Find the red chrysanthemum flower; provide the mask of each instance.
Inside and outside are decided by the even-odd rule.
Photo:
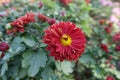
[[[8,50],[9,49],[9,45],[5,42],[1,42],[0,45],[0,51],[3,51],[4,52]]]
[[[48,19],[50,18],[45,15],[39,13],[38,15],[38,19],[44,21],[44,22],[50,20]]]
[[[118,42],[120,41],[120,32],[116,33],[113,37],[113,41]]]
[[[116,45],[115,48],[116,51],[120,51],[120,45]]]
[[[111,59],[114,57],[110,56],[108,58],[109,60],[113,60]]]
[[[111,28],[109,27],[105,27],[105,31],[109,34],[111,33]]]
[[[31,22],[35,22],[35,17],[34,19],[35,15],[31,12],[28,13],[21,17],[22,20],[24,24],[27,24]]]
[[[2,53],[0,56],[0,59],[4,57],[5,54],[3,53],[6,51],[9,49],[9,45],[5,42],[1,42],[0,45],[0,50]]]
[[[72,2],[72,0],[60,0],[60,2],[64,4],[65,5],[66,5]]]
[[[17,31],[22,32],[26,31],[25,30],[24,27],[25,25],[30,23],[31,22],[35,22],[34,14],[30,12],[31,13],[28,13],[21,17],[12,22],[11,23],[11,24],[13,28],[13,32],[16,32],[14,31],[18,32]]]
[[[51,26],[52,25],[56,23],[56,19],[49,19],[48,22]]]
[[[14,30],[15,29],[17,30],[15,31],[23,32],[25,32],[20,30],[23,29],[24,31],[24,24],[22,20],[22,19],[19,18],[17,19],[13,22],[11,22],[11,24]]]
[[[106,23],[106,20],[105,19],[101,19],[100,21],[99,19],[99,23],[102,25]]]
[[[116,80],[111,76],[107,76],[106,80]]]
[[[111,29],[113,27],[113,23],[111,22],[109,22],[108,25]]]
[[[108,53],[109,51],[108,46],[105,44],[100,44],[100,46],[104,51]]]
[[[61,60],[59,61],[67,60],[71,61],[72,60],[78,60],[79,56],[81,56],[85,48],[86,40],[85,36],[81,29],[77,28],[75,24],[71,22],[61,22],[57,24],[58,23],[56,23],[51,26],[46,30],[45,29],[45,34],[44,38],[43,36],[44,40],[43,39],[44,43],[48,44],[47,49],[48,50],[50,50],[50,55],[55,57],[55,60]]]

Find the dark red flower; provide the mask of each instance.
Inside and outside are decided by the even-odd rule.
[[[115,80],[114,77],[110,76],[107,76],[106,80]]]
[[[26,14],[20,18],[23,22],[25,24],[32,23],[30,22],[35,22],[35,15],[31,12],[30,12]]]
[[[40,8],[44,5],[43,4],[42,2],[39,2],[38,5]]]
[[[120,44],[118,45],[116,45],[115,49],[116,51],[120,51]]]
[[[64,4],[65,5],[66,5],[72,2],[72,0],[60,0],[60,2]]]
[[[5,42],[1,42],[0,45],[0,51],[4,51],[3,52],[8,50],[9,49],[9,45]]]
[[[44,39],[43,38],[44,43],[48,44],[47,49],[48,50],[50,50],[50,55],[55,57],[55,60],[61,60],[59,61],[67,60],[71,61],[72,60],[78,60],[79,57],[83,54],[85,47],[86,41],[85,36],[81,29],[76,27],[76,25],[74,23],[70,22],[61,22],[57,24],[58,23],[56,23],[49,27],[47,28],[49,29],[45,30],[45,36],[43,37]]]
[[[101,19],[100,21],[99,19],[99,23],[102,25],[106,23],[106,20],[105,19]]]
[[[108,53],[109,51],[108,46],[105,44],[100,44],[100,46],[104,51]]]
[[[113,41],[118,42],[120,41],[120,32],[117,32],[113,37]]]
[[[108,25],[111,29],[113,25],[113,23],[111,22],[109,22]]]
[[[11,23],[11,24],[13,28],[13,32],[17,32],[18,31],[22,33],[25,31],[24,27],[25,25],[30,23],[31,22],[35,22],[34,14],[31,12],[28,13],[21,17],[12,22]]]
[[[111,28],[109,27],[105,27],[105,30],[108,34],[111,33]]]
[[[116,67],[112,64],[110,64],[110,68],[113,69]]]
[[[51,26],[52,25],[56,23],[56,19],[49,19],[48,22]]]
[[[44,21],[44,22],[49,20],[49,17],[48,17],[44,15],[39,13],[38,15],[38,19]]]
[[[108,58],[109,60],[113,60],[111,59],[114,57],[110,56]]]
[[[106,64],[110,64],[110,60],[106,60],[105,63]]]

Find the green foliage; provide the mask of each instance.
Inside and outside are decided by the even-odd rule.
[[[116,68],[117,66],[116,62],[120,60],[120,56],[119,52],[115,51],[115,44],[112,39],[113,34],[117,31],[119,31],[119,28],[114,28],[111,34],[107,33],[104,28],[106,27],[109,21],[102,25],[98,21],[103,18],[107,20],[109,18],[111,7],[104,7],[99,4],[99,0],[91,0],[91,4],[86,4],[85,0],[73,0],[73,2],[67,5],[64,5],[57,0],[42,0],[40,1],[44,4],[41,8],[38,4],[39,0],[34,0],[34,2],[27,2],[30,0],[13,0],[6,6],[0,6],[1,10],[8,10],[9,14],[8,15],[4,17],[0,17],[0,42],[4,41],[8,43],[10,47],[8,51],[5,52],[5,56],[1,59],[0,60],[0,80],[76,80],[74,79],[79,80],[77,77],[81,78],[80,80],[105,80],[106,76],[110,75],[114,76],[115,80],[119,80],[120,78],[120,71]],[[66,61],[60,62],[53,59],[54,58],[49,55],[50,52],[46,50],[46,46],[48,46],[42,41],[44,34],[44,30],[50,26],[48,23],[38,19],[37,14],[39,13],[43,14],[51,18],[52,18],[56,19],[57,23],[61,21],[70,21],[76,24],[77,26],[78,27],[82,29],[86,36],[87,41],[86,48],[83,55],[77,60],[79,61]],[[27,13],[28,12],[33,12],[35,15],[35,19],[36,21],[27,25],[25,25],[25,32],[23,33],[17,33],[10,35],[6,33],[7,29],[6,28],[7,24],[13,21],[23,15]],[[103,50],[100,45],[102,42],[108,46],[109,51],[108,53]],[[107,58],[112,55],[112,59],[110,60]],[[105,62],[109,60],[110,64]],[[64,12],[63,16],[60,12]],[[111,65],[114,65],[114,68],[111,67]],[[13,9],[11,8],[15,8],[15,10]],[[116,26],[115,24],[112,26]],[[2,52],[0,52],[1,56]]]

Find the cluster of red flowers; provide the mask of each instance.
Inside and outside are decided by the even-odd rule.
[[[106,80],[115,80],[114,77],[110,76],[107,76]]]
[[[0,45],[0,50],[2,53],[0,56],[0,58],[3,58],[4,56],[4,52],[8,50],[9,49],[9,45],[5,42],[1,42]]]
[[[120,44],[119,44],[115,46],[115,49],[116,51],[120,51]]]
[[[105,44],[101,43],[100,46],[107,54],[109,51],[108,46]]]
[[[116,44],[115,49],[116,51],[120,51],[120,32],[117,32],[117,33],[113,35],[113,40]]]
[[[19,32],[23,33],[25,30],[24,26],[31,22],[35,22],[34,14],[31,12],[28,13],[21,17],[12,22],[11,23],[12,29],[8,30],[7,31],[8,34],[13,33],[15,33],[19,31]]]
[[[111,33],[112,29],[113,23],[109,22],[105,28],[105,30],[109,35]]]
[[[99,23],[102,25],[106,23],[106,20],[105,19],[101,19],[100,21],[99,19]]]
[[[114,35],[113,36],[113,41],[118,42],[120,42],[120,32],[119,32]]]
[[[106,20],[107,19],[102,19],[98,21],[100,22],[99,23],[102,25],[107,25],[105,26],[105,30],[109,35],[111,33],[112,29],[113,23]]]
[[[51,26],[46,30],[45,29],[45,34],[44,38],[43,36],[44,40],[43,39],[44,43],[48,44],[47,49],[48,50],[50,50],[50,55],[55,57],[55,60],[61,60],[59,61],[67,60],[71,61],[72,60],[78,60],[78,59],[82,54],[85,48],[86,41],[85,36],[81,29],[76,27],[76,25],[74,23],[70,22],[61,22],[57,24],[54,24]]]
[[[59,1],[65,5],[67,5],[73,1],[71,0],[61,0]]]
[[[105,64],[108,64],[111,69],[114,69],[115,68],[114,64],[111,63],[111,60],[114,58],[110,55],[106,61],[105,60]]]
[[[45,15],[39,13],[38,15],[38,19],[43,21],[46,22],[47,22],[51,25],[57,22],[56,21],[56,20],[52,18],[50,18]]]

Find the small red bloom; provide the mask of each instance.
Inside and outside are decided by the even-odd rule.
[[[1,42],[0,45],[0,50],[2,53],[0,56],[0,58],[3,58],[5,54],[3,53],[9,49],[9,45],[5,42]]]
[[[86,4],[89,5],[90,4],[90,0],[85,0]]]
[[[110,68],[113,69],[116,67],[112,64],[110,64]]]
[[[108,34],[111,33],[111,28],[109,27],[105,27],[105,30]]]
[[[120,41],[120,32],[116,33],[113,37],[113,41],[118,42]]]
[[[109,60],[113,60],[111,59],[114,57],[110,56],[108,58]]]
[[[114,77],[110,76],[107,76],[106,80],[115,80]]]
[[[111,22],[109,22],[108,25],[111,29],[113,25],[113,23]]]
[[[5,51],[9,49],[9,45],[5,42],[1,42],[0,45],[0,51]]]
[[[49,19],[48,22],[51,26],[52,25],[56,23],[56,19]]]
[[[30,23],[31,22],[35,22],[34,14],[30,12],[21,17],[12,22],[11,23],[11,24],[13,28],[13,30],[12,28],[13,32],[17,32],[18,31],[22,33],[25,31],[24,27],[25,25]]]
[[[39,13],[38,15],[38,19],[44,21],[44,22],[49,20],[49,17],[48,17],[44,15]]]
[[[110,60],[106,60],[105,63],[106,64],[110,64]]]
[[[72,2],[72,0],[60,0],[60,2],[64,4],[65,5],[66,5]]]
[[[99,23],[102,25],[106,23],[106,20],[105,19],[101,19],[100,21],[99,19]]]
[[[28,13],[21,17],[22,20],[24,24],[27,24],[31,22],[35,22],[35,17],[34,19],[35,15],[31,12]]]
[[[120,51],[120,44],[118,45],[116,45],[115,49],[116,51]]]
[[[39,2],[38,5],[40,8],[44,5],[43,4],[42,2]]]
[[[104,51],[108,53],[109,51],[108,46],[105,44],[100,44],[100,46]]]
[[[78,60],[79,57],[83,54],[85,47],[86,41],[85,36],[81,29],[77,28],[75,24],[71,22],[61,22],[57,24],[58,23],[56,23],[49,27],[47,28],[49,29],[45,30],[45,36],[43,37],[44,39],[43,38],[44,43],[48,44],[47,49],[48,50],[50,50],[50,55],[55,57],[55,60],[61,60],[59,61],[67,60],[71,61],[72,60]]]

